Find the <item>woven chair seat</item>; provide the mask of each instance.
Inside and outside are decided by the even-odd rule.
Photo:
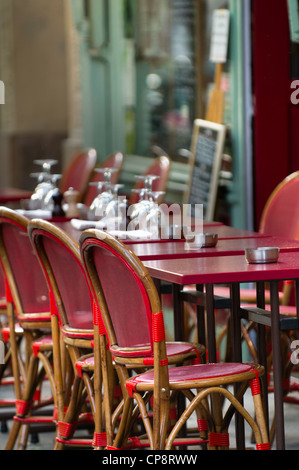
[[[10,327],[8,326],[6,326],[1,329],[2,334],[2,338],[5,343],[6,343],[9,341],[10,331]],[[20,324],[17,322],[15,325],[15,334],[17,335],[21,335],[25,332],[24,331]]]
[[[194,346],[193,348],[191,344],[185,343],[167,343],[166,346],[167,355],[170,359],[171,356],[175,356],[187,354],[190,352],[194,351]],[[85,368],[83,367],[90,369],[94,364],[94,355],[83,359],[79,359],[76,363],[76,366],[79,370]],[[148,359],[153,356],[151,356],[146,359]]]
[[[48,350],[51,350],[53,346],[53,340],[51,335],[47,335],[47,336],[42,337],[35,341],[34,342],[32,345],[33,351],[36,352]]]
[[[206,381],[215,379],[224,378],[224,383],[236,382],[236,376],[240,374],[241,378],[240,380],[245,381],[244,374],[248,374],[248,379],[255,377],[255,369],[251,364],[243,363],[245,364],[237,363],[210,363],[208,364],[200,364],[189,366],[184,366],[172,368],[169,368],[169,382],[170,386],[182,382],[186,388],[190,388],[190,381],[196,382],[196,387],[200,386],[200,381],[204,381],[204,386],[207,386]],[[135,388],[139,384],[154,386],[154,370],[146,373],[136,376],[126,382],[126,386]]]

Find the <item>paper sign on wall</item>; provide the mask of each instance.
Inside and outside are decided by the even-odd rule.
[[[225,9],[218,9],[213,11],[212,28],[211,42],[210,55],[210,61],[214,63],[225,63],[227,59],[228,42],[229,34],[229,19],[230,17],[229,10]]]

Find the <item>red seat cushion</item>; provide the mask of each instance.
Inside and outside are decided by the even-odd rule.
[[[194,345],[193,345],[189,343],[177,343],[173,342],[175,343],[166,343],[166,349],[168,358],[169,357],[176,355],[182,354],[186,354],[195,350]]]
[[[92,356],[82,359],[78,360],[77,363],[81,363],[79,364],[84,365],[89,366],[94,364],[94,356]]]
[[[33,342],[32,347],[35,357],[36,356],[38,355],[36,354],[42,350],[49,350],[53,347],[53,343],[52,336],[50,335],[39,338],[38,340],[37,340]]]
[[[210,379],[232,376],[249,372],[254,371],[253,366],[249,364],[233,363],[213,363],[209,364],[199,364],[197,365],[169,368],[169,383],[174,383],[186,381]],[[139,383],[142,384],[154,384],[154,370],[144,374],[138,375],[127,381],[127,384],[135,385]]]
[[[195,349],[193,345],[188,343],[166,343],[167,354],[168,356],[169,357],[181,354],[185,354],[191,352]],[[83,360],[78,361],[78,363],[80,362],[81,367],[85,365],[84,364],[88,365],[92,365],[94,362],[94,357],[92,356]]]
[[[94,356],[89,356],[89,357],[77,360],[75,366],[77,373],[80,376],[78,377],[82,377],[82,368],[84,371],[84,368],[90,369],[90,367],[94,366]]]
[[[2,338],[5,343],[8,343],[10,335],[10,327],[8,326],[6,326],[1,329],[2,334]],[[20,335],[24,333],[24,331],[22,327],[21,327],[19,323],[16,323],[15,326],[15,331],[16,335]]]

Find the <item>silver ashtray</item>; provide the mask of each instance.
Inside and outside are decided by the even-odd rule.
[[[256,248],[249,248],[245,249],[245,257],[247,262],[251,264],[266,263],[273,263],[277,262],[279,255],[279,248],[277,247],[260,247]]]
[[[218,239],[218,234],[214,233],[199,233],[201,234],[196,234],[190,237],[186,238],[186,249],[193,249],[209,247],[214,247],[217,245]]]

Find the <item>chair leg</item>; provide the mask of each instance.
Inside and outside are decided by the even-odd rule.
[[[20,418],[25,418],[30,412],[31,406],[31,402],[35,388],[34,385],[37,372],[38,363],[38,359],[33,355],[32,355],[29,362],[27,378],[21,400],[18,400],[16,406],[16,414],[13,421],[18,421],[23,424]],[[8,450],[13,448],[15,444],[16,439],[21,430],[21,426],[13,426],[11,433],[13,437],[9,436],[8,442],[6,448]],[[26,441],[28,434],[28,432],[23,435],[21,448],[26,448]]]
[[[73,435],[80,420],[80,415],[85,406],[86,397],[88,396],[91,402],[93,400],[91,388],[90,379],[85,378],[85,380],[76,374],[74,381],[70,401],[65,414],[63,421],[58,421],[58,429],[56,439],[55,450],[62,450],[66,445],[70,446],[74,445],[77,446],[92,447],[92,439],[73,439]],[[90,422],[90,417],[84,415],[82,420]],[[94,403],[91,403],[92,411],[94,411]]]
[[[21,391],[20,372],[19,361],[18,350],[19,352],[17,338],[15,332],[14,308],[12,303],[8,303],[7,306],[8,319],[10,334],[9,340],[11,353],[12,363],[12,367],[14,382],[14,390],[16,399],[21,399]]]
[[[78,407],[78,397],[82,395],[82,389],[83,383],[81,377],[76,376],[74,380],[70,403],[68,405],[67,410],[64,417],[62,421],[58,421],[58,439],[64,440],[70,438],[71,427],[74,423],[78,414],[77,405]]]
[[[19,440],[18,449],[25,449],[27,441],[30,426],[29,422],[40,421],[39,416],[31,417],[32,407],[33,404],[36,399],[35,393],[40,392],[40,388],[46,373],[50,383],[55,405],[55,388],[52,373],[51,351],[48,351],[48,353],[44,354],[40,352],[36,354],[31,354],[28,366],[27,375],[21,399],[16,401],[16,413],[14,417],[13,425],[7,442],[6,449],[9,450],[15,446],[16,441],[19,435]],[[51,403],[53,401],[48,399],[43,401],[39,401],[38,406]],[[54,423],[54,417],[49,417],[49,422]],[[39,371],[39,364],[42,364],[42,368]],[[46,419],[42,416],[42,423]]]
[[[26,450],[28,439],[30,427],[28,424],[22,424],[21,428],[20,428],[18,437],[19,437],[18,441],[17,450]]]
[[[122,411],[122,414],[117,432],[113,442],[113,448],[121,449],[120,448],[125,445],[127,438],[127,426],[132,414],[133,407],[133,403],[131,398],[127,397],[124,397],[124,403]]]
[[[183,425],[191,415],[199,404],[208,396],[212,394],[219,394],[226,398],[230,401],[231,405],[228,412],[228,416],[224,416],[222,428],[215,429],[217,435],[221,436],[223,434],[223,438],[219,444],[213,439],[214,442],[210,441],[209,448],[215,448],[219,445],[221,449],[228,445],[228,441],[225,437],[227,433],[223,433],[225,429],[228,429],[228,424],[230,420],[231,412],[232,408],[239,412],[248,423],[252,429],[254,434],[256,445],[258,450],[270,449],[266,427],[259,387],[259,378],[251,380],[251,388],[254,402],[256,417],[256,421],[252,418],[239,401],[239,397],[237,398],[230,392],[226,388],[212,387],[199,391],[196,396],[189,404],[186,409],[173,428],[168,437],[165,448],[166,450],[170,450],[177,435]]]
[[[8,438],[6,445],[5,450],[13,450],[14,446],[19,434],[22,423],[19,421],[13,421],[13,422]]]
[[[213,424],[213,420],[211,414],[209,403],[207,398],[203,398],[200,403],[196,406],[195,410],[197,418],[197,428],[199,433],[199,437],[202,442],[198,443],[204,448],[206,448],[206,442],[208,438],[208,432],[209,428],[212,429]],[[189,390],[185,390],[183,393],[190,402],[194,399],[194,394]]]
[[[94,450],[100,450],[104,448],[108,445],[112,445],[112,437],[111,432],[104,432],[103,419],[103,407],[105,411],[106,430],[111,430],[110,417],[110,407],[109,397],[105,391],[108,389],[107,380],[107,376],[108,372],[106,366],[106,360],[104,360],[106,356],[106,349],[104,352],[103,364],[101,361],[102,352],[100,342],[104,339],[99,337],[99,335],[95,335],[94,342],[94,357],[96,362],[102,365],[102,367],[98,367],[94,372],[94,400],[95,404],[94,417],[95,426],[93,440],[93,446]],[[103,401],[103,395],[102,391],[103,383],[103,375],[102,371],[104,371],[105,378],[104,381],[104,404]]]
[[[256,419],[261,435],[261,444],[264,443],[269,443],[267,428],[265,420],[264,411],[261,396],[260,386],[260,382],[259,378],[256,378],[251,381],[250,386],[251,384],[251,389],[254,405],[256,415]],[[259,444],[258,442],[257,445]]]

